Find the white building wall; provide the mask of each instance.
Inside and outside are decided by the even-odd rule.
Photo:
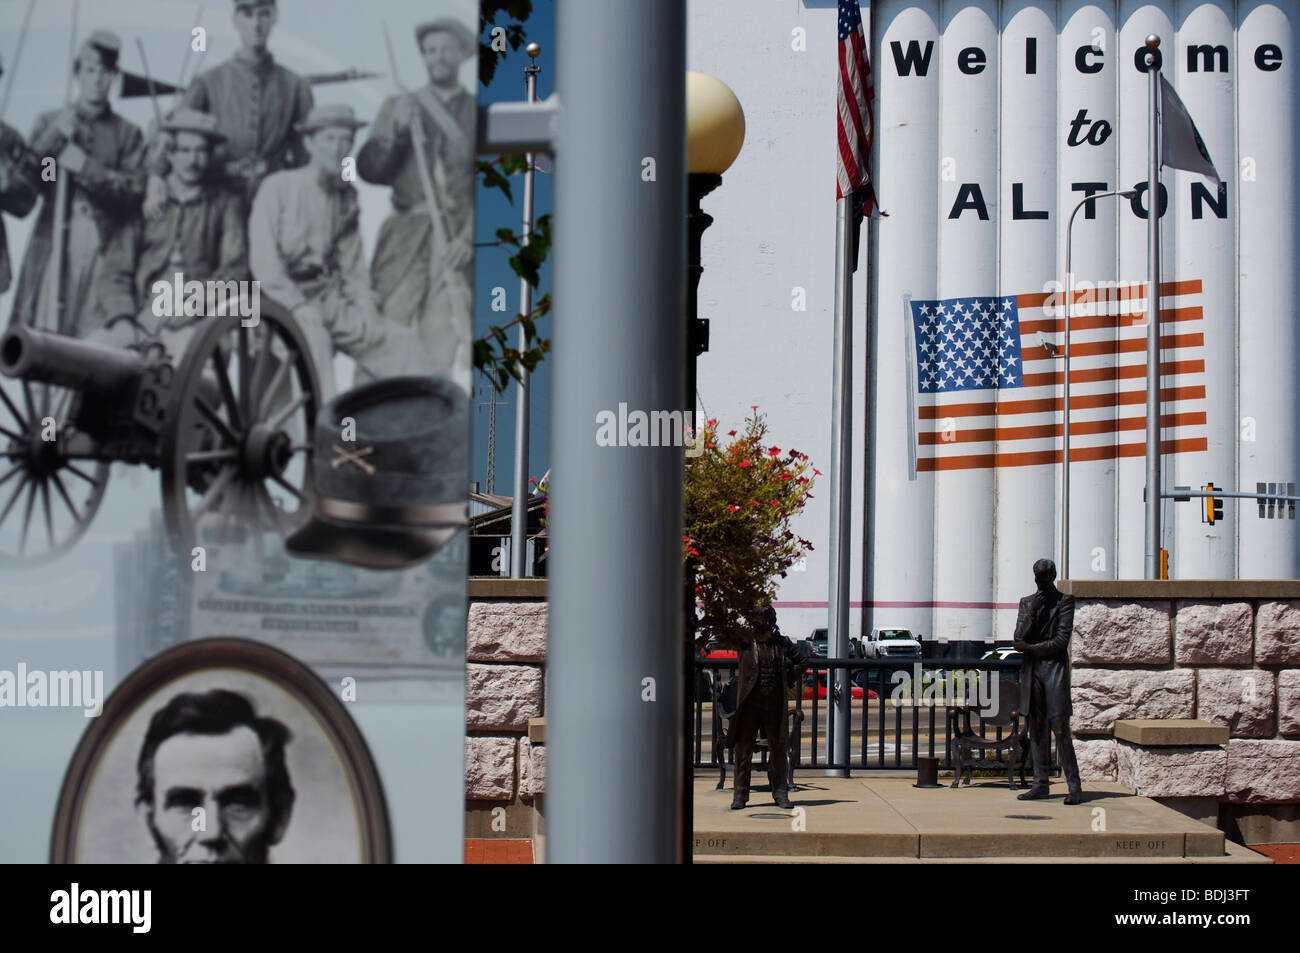
[[[1203,387],[1204,397],[1185,396],[1164,437],[1199,449],[1165,455],[1164,486],[1218,484],[1253,491],[1256,481],[1299,481],[1294,263],[1300,250],[1295,190],[1297,6],[1261,0],[863,0],[877,92],[876,190],[888,215],[863,231],[864,268],[854,277],[854,335],[859,357],[871,353],[873,416],[868,420],[865,359],[855,364],[852,604],[872,603],[866,624],[898,623],[944,639],[1010,637],[1016,598],[1033,588],[1029,567],[1040,555],[1059,559],[1060,463],[911,471],[905,300],[1039,293],[1065,273],[1065,220],[1087,181],[1128,189],[1146,180],[1147,85],[1134,57],[1149,32],[1162,35],[1163,69],[1192,115],[1227,186],[1224,218],[1193,190],[1217,200],[1214,183],[1190,172],[1163,170],[1169,205],[1162,219],[1162,282],[1181,282],[1184,293],[1161,301],[1179,317],[1162,325],[1162,335],[1201,336],[1195,352],[1166,350],[1162,391]],[[836,9],[833,0],[696,0],[690,4],[689,67],[717,75],[734,89],[746,110],[747,143],[720,188],[704,200],[716,223],[704,236],[700,313],[711,320],[711,350],[699,360],[702,408],[731,428],[756,404],[768,413],[773,442],[807,451],[825,474],[829,465],[834,231]],[[1121,437],[1086,432],[1141,413],[1140,404],[1073,408],[1071,568],[1075,578],[1140,578],[1143,571],[1143,458],[1108,451]],[[1174,578],[1300,576],[1296,522],[1258,519],[1254,503],[1226,503],[1223,523],[1204,525],[1200,502],[1162,504]],[[1078,281],[1146,281],[1146,221],[1127,200],[1103,199],[1074,223],[1072,268]],[[778,603],[781,626],[792,637],[826,623],[829,472],[797,528],[817,546],[805,568],[783,580]],[[1032,442],[1007,438],[1003,406],[1016,392],[1000,390],[997,414],[957,424],[958,443],[997,431],[992,454],[1060,448],[1059,435]],[[899,74],[893,42],[933,44],[926,76]],[[1066,140],[1079,110],[1111,127],[1103,142],[1070,146]],[[1228,50],[1228,71],[1188,68],[1188,48],[1203,44]],[[953,208],[969,184],[977,185],[989,218]],[[1122,302],[1135,312],[1120,340],[1141,338],[1146,298]],[[1075,304],[1073,343],[1089,341],[1080,317],[1116,303]],[[1035,348],[1025,373],[1058,373],[1061,365]],[[1122,352],[1102,360],[1120,366],[1143,362],[1142,352]],[[874,424],[869,468],[862,463],[868,424]],[[870,493],[871,529],[864,546],[864,497]],[[1142,390],[1141,378],[1126,377],[1117,389]],[[807,311],[791,308],[800,288],[807,294]],[[863,593],[864,552],[871,583]],[[1076,377],[1072,395],[1090,392]]]

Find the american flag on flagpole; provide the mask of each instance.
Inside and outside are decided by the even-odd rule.
[[[923,472],[1061,463],[1063,365],[1042,344],[1063,344],[1063,293],[1040,293],[909,301],[914,361],[909,387],[916,438],[916,469]],[[1146,283],[1123,283],[1092,291],[1076,290],[1070,316],[1071,462],[1141,456],[1145,453],[1146,336]],[[1205,367],[1200,279],[1161,283],[1161,417],[1163,454],[1207,450]]]
[[[837,87],[838,125],[837,200],[852,195],[857,201],[867,216],[877,208],[869,170],[873,131],[872,103],[874,92],[858,0],[838,0],[838,57],[839,63]]]

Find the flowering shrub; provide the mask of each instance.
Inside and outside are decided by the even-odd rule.
[[[810,497],[814,478],[821,473],[813,467],[806,453],[768,444],[766,420],[754,405],[744,431],[728,430],[726,447],[720,446],[716,420],[707,421],[701,456],[686,458],[683,557],[695,569],[697,641],[711,638],[728,647],[756,635],[763,639],[771,629],[762,616],[776,593],[777,583],[813,545],[788,528]]]

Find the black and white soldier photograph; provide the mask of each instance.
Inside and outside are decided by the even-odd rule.
[[[70,764],[55,821],[51,861],[75,863],[248,864],[385,862],[390,855],[388,823],[382,788],[370,753],[341,701],[310,670],[282,652],[240,639],[205,639],[163,653],[128,676],[87,731]]]
[[[0,563],[24,564],[73,551],[105,505],[121,510],[115,476],[155,470],[169,542],[177,556],[270,532],[284,539],[307,520],[314,492],[311,433],[334,396],[385,378],[423,376],[449,382],[469,397],[471,377],[479,45],[469,0],[437,4],[393,0],[381,15],[325,23],[304,0],[223,0],[221,12],[179,0],[56,0],[32,5],[6,0],[15,13],[3,91],[0,206],[9,218],[5,234],[12,288],[0,297],[6,331],[0,344],[0,417],[9,465],[0,485]]]
[[[522,26],[495,47],[476,0],[383,0],[367,5],[318,0],[0,0],[0,671],[27,652],[52,670],[101,671],[108,691],[173,648],[212,638],[242,638],[292,658],[344,700],[392,787],[395,824],[408,828],[403,861],[458,858],[460,833],[419,821],[433,802],[463,803],[464,672],[474,344],[479,91],[487,83],[481,59],[525,65]],[[67,793],[84,810],[63,859],[186,862],[308,862],[391,858],[351,823],[357,807],[313,767],[324,743],[320,728],[262,681],[195,676],[129,713],[96,777],[113,780]],[[0,782],[0,800],[13,807],[0,829],[15,858],[37,859],[50,795],[86,725],[48,720],[30,736],[4,730],[27,716],[0,720],[0,762],[24,766]],[[213,815],[206,838],[181,821],[196,808]],[[512,275],[502,250],[493,280]],[[436,638],[425,618],[439,605]]]

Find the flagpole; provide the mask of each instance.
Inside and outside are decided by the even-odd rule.
[[[530,372],[521,365],[517,389],[514,474],[511,526],[511,554],[510,577],[522,578],[530,574],[526,557],[529,492],[528,476],[530,447]],[[521,248],[528,244],[533,229],[534,203],[535,153],[526,155],[527,165],[524,177],[523,218],[521,229]],[[541,46],[531,42],[525,49],[530,63],[525,68],[525,102],[537,102],[537,79],[541,68],[535,63]],[[520,315],[528,316],[532,309],[532,287],[527,278],[520,278]],[[528,350],[530,343],[528,332],[521,322],[518,332],[518,345],[521,355]]]
[[[1146,444],[1145,451],[1146,473],[1145,579],[1159,579],[1159,553],[1161,546],[1161,487],[1160,355],[1159,332],[1160,310],[1159,193],[1159,120],[1158,111],[1159,81],[1158,50],[1160,38],[1153,33],[1146,38],[1149,85],[1149,145],[1147,190],[1148,252],[1148,317],[1146,395]]]
[[[828,653],[830,657],[848,657],[851,487],[850,481],[852,450],[851,420],[852,380],[851,358],[852,344],[852,230],[854,226],[853,196],[845,196],[836,202],[836,280],[834,306],[832,406],[831,431],[830,543]],[[839,691],[838,703],[832,690],[827,692],[827,702],[832,714],[827,739],[829,761],[847,766],[850,740],[850,695],[847,670],[834,671],[834,682]],[[847,768],[826,770],[827,776],[848,776]],[[828,685],[832,673],[827,671]]]

